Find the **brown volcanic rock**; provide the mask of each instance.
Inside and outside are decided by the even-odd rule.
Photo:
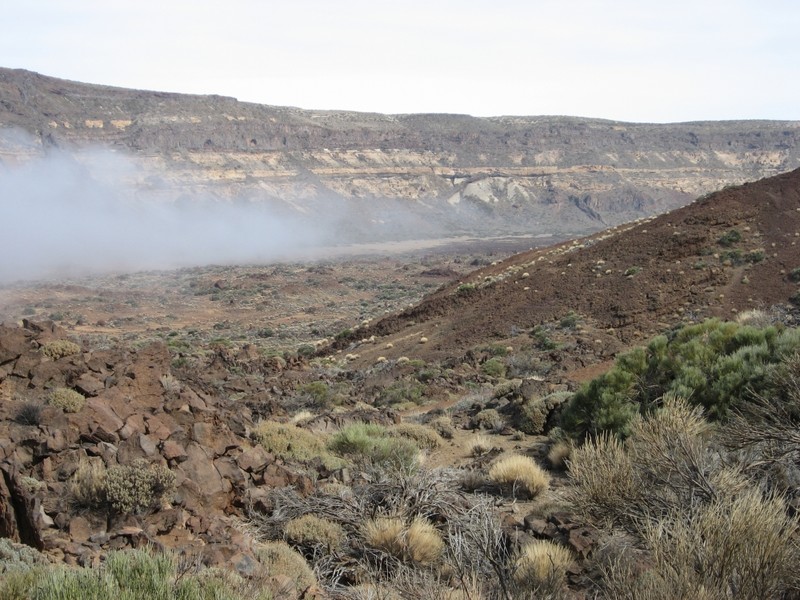
[[[381,354],[410,354],[423,359],[439,359],[461,355],[480,341],[510,338],[512,328],[525,329],[561,319],[572,311],[629,344],[636,335],[659,332],[685,315],[697,317],[730,317],[737,311],[789,303],[789,298],[799,289],[787,276],[800,262],[800,169],[789,173],[717,192],[676,211],[642,222],[630,224],[572,242],[516,255],[501,263],[480,270],[459,282],[434,293],[414,307],[358,331],[358,337],[383,336],[395,345],[391,353],[380,349]],[[718,241],[733,229],[742,239],[727,248]],[[374,352],[363,346],[362,362],[374,361]],[[418,336],[426,336],[430,341],[420,346]],[[732,251],[743,263],[727,258]]]
[[[50,361],[38,350],[42,337],[51,334],[48,327],[28,322],[25,328],[0,325],[0,347],[6,349],[7,362],[0,374],[0,385],[12,380],[16,396],[0,403],[0,455],[5,461],[0,467],[0,534],[45,549],[53,556],[68,563],[90,563],[109,550],[160,542],[180,549],[205,548],[209,558],[247,554],[248,543],[231,535],[225,515],[242,512],[242,499],[273,458],[254,448],[242,462],[250,471],[243,470],[236,461],[243,448],[251,448],[251,442],[234,432],[247,430],[253,424],[232,404],[222,403],[211,410],[186,383],[178,396],[161,382],[172,381],[169,353],[163,344],[152,344],[138,350],[110,350]],[[73,475],[86,459],[108,468],[130,464],[141,457],[154,464],[167,464],[176,476],[177,490],[173,497],[165,497],[163,508],[139,515],[115,515],[98,506],[77,517],[69,493]],[[54,406],[43,406],[38,425],[14,422],[19,401],[40,400],[54,381],[83,389],[90,386],[98,392],[77,413],[66,413]],[[308,487],[309,481],[286,469],[283,481]],[[49,364],[53,377],[34,377],[34,369]],[[23,475],[44,483],[34,491],[22,480]],[[102,390],[95,381],[104,376]]]

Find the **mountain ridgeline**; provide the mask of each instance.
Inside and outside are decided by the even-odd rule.
[[[333,212],[342,213],[363,239],[439,236],[459,233],[573,236],[670,210],[714,190],[800,167],[800,122],[739,121],[668,124],[638,124],[570,117],[478,117],[444,114],[389,115],[279,107],[240,102],[233,98],[141,91],[72,82],[21,70],[0,69],[0,169],[59,151],[85,164],[87,149],[109,148],[134,164],[114,177],[132,189],[169,201],[221,200],[261,204],[280,213],[311,218]]]

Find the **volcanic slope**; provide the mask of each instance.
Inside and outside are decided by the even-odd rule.
[[[378,351],[390,359],[405,354],[429,361],[460,356],[478,344],[492,341],[513,343],[517,334],[535,327],[556,324],[571,315],[586,324],[587,344],[629,345],[638,338],[666,329],[679,322],[710,317],[732,318],[740,311],[777,306],[788,312],[795,310],[792,300],[797,304],[800,269],[800,169],[708,195],[685,207],[657,217],[617,227],[581,239],[520,254],[477,271],[433,293],[416,306],[367,326],[349,338],[380,338],[379,350],[361,352],[361,361],[373,360]]]

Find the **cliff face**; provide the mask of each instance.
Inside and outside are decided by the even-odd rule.
[[[130,184],[172,198],[208,197],[263,202],[289,212],[356,211],[377,223],[389,218],[399,203],[417,217],[408,233],[425,234],[426,225],[440,230],[548,234],[578,234],[674,208],[713,190],[800,167],[800,123],[768,121],[710,122],[656,125],[561,117],[512,117],[476,118],[460,115],[391,115],[303,110],[243,103],[228,97],[179,95],[96,86],[55,79],[25,71],[0,69],[0,162],[13,163],[44,155],[54,147],[79,157],[81,148],[105,146],[130,156],[136,167],[124,175]]]

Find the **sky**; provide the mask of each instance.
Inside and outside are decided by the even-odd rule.
[[[800,1],[791,0],[406,0],[397,3],[378,0],[0,0],[0,66],[25,69],[76,81],[151,90],[232,96],[242,101],[307,108],[393,113],[458,113],[479,116],[520,115],[567,115],[641,122],[668,122],[733,119],[800,119]]]

